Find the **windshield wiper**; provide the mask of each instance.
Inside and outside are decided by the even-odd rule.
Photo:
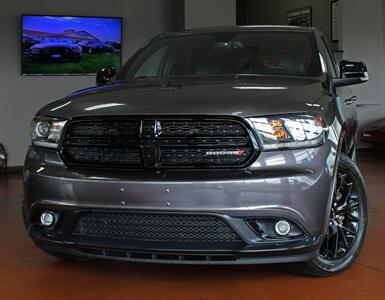
[[[142,75],[144,76],[139,76],[134,78],[134,81],[142,79],[149,79],[150,82],[156,83],[160,85],[159,89],[162,90],[174,90],[182,88],[185,84],[185,83],[179,81],[179,82],[174,79],[165,76],[153,77]]]

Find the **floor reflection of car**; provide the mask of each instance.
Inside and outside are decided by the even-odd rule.
[[[108,52],[110,53],[114,51],[114,47],[105,42],[100,41],[96,41],[90,40],[92,41],[86,41],[79,43],[79,46],[81,46],[83,51],[83,52],[94,53],[103,53]]]
[[[41,43],[33,45],[30,49],[30,57],[32,61],[78,61],[82,56],[82,48],[78,45],[74,44],[71,39],[44,39]]]
[[[385,149],[385,119],[381,119],[381,120],[371,124],[363,130],[362,139],[365,142],[371,143],[372,144],[383,149]]]

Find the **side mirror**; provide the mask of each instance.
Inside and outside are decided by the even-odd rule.
[[[105,67],[98,72],[96,76],[96,85],[100,86],[105,85],[109,82],[110,82],[116,73],[116,69],[112,67]]]
[[[340,86],[344,86],[358,84],[366,82],[369,80],[369,77],[366,65],[362,62],[351,61],[347,60],[342,60],[340,63],[340,70],[341,74],[340,78],[333,80],[333,82],[336,87]]]

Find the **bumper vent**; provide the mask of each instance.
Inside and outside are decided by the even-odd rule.
[[[226,243],[238,243],[242,241],[238,235],[225,221],[218,217],[214,216],[188,215],[160,214],[111,213],[107,212],[87,212],[81,214],[73,233],[75,235],[98,238],[119,239],[123,239],[133,241],[152,241],[175,242],[186,242],[209,243],[217,242]]]
[[[95,167],[102,166],[125,168],[198,168],[243,167],[247,165],[254,153],[254,148],[247,130],[241,122],[231,119],[200,119],[196,120],[188,119],[149,119],[128,120],[122,118],[118,119],[88,119],[72,121],[67,125],[61,151],[64,160],[68,165],[89,166]]]

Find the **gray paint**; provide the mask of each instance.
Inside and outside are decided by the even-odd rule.
[[[183,12],[183,5],[178,4],[174,5],[174,0],[134,0],[128,1],[116,0],[102,1],[104,0],[84,1],[71,0],[63,1],[35,0],[16,0],[3,2],[0,11],[0,31],[1,35],[0,62],[1,69],[0,76],[0,142],[4,143],[9,153],[9,166],[22,165],[28,142],[28,130],[29,124],[34,115],[40,107],[48,103],[61,98],[73,91],[94,85],[94,76],[73,76],[21,77],[20,42],[20,14],[26,14],[84,15],[89,16],[118,16],[123,17],[124,26],[123,31],[123,61],[127,59],[131,54],[151,37],[165,31],[172,31],[183,27],[181,19]],[[180,17],[174,19],[176,15]]]
[[[337,148],[336,137],[331,130],[327,143],[320,147],[304,149],[269,152],[262,152],[256,161],[246,171],[239,170],[240,175],[236,177],[229,175],[229,171],[204,171],[200,172],[184,170],[173,174],[172,169],[161,172],[154,170],[130,170],[120,171],[118,178],[111,177],[106,169],[93,170],[92,176],[85,174],[82,170],[68,169],[57,155],[51,154],[52,150],[30,148],[25,176],[26,184],[26,206],[30,221],[34,215],[48,205],[58,211],[84,208],[149,211],[168,212],[181,211],[185,212],[216,213],[227,216],[280,217],[294,220],[313,237],[322,235],[326,228],[326,218],[332,194],[333,176]],[[108,198],[104,192],[108,191]],[[46,163],[42,170],[41,165]],[[168,189],[169,193],[164,192]]]
[[[25,194],[26,214],[30,235],[38,247],[64,252],[70,251],[81,256],[72,245],[105,248],[136,249],[140,251],[164,251],[175,254],[178,248],[178,244],[141,243],[120,240],[108,246],[104,240],[99,243],[84,237],[46,235],[32,220],[37,213],[45,210],[74,212],[87,209],[176,214],[216,215],[225,220],[239,235],[246,244],[240,247],[227,249],[225,245],[215,246],[205,250],[204,245],[184,246],[185,254],[201,252],[222,254],[229,253],[240,256],[247,252],[247,263],[263,263],[305,261],[315,256],[322,243],[331,204],[336,166],[336,157],[339,129],[331,130],[324,145],[314,148],[267,152],[262,152],[258,158],[248,169],[231,172],[215,170],[202,172],[185,170],[180,172],[169,170],[124,170],[111,176],[111,171],[101,169],[92,171],[92,175],[85,170],[71,169],[65,166],[56,151],[34,147],[30,148],[24,174],[26,184]],[[304,232],[305,236],[291,241],[287,240],[263,243],[255,232],[240,219],[249,218],[265,218],[283,218],[296,223]],[[106,190],[109,196],[105,197]]]
[[[138,84],[117,84],[106,87],[94,88],[49,105],[41,110],[42,115],[69,119],[73,117],[103,115],[151,115],[158,114],[162,115],[175,114],[202,114],[248,116],[270,115],[281,113],[303,112],[311,109],[311,105],[327,94],[322,85],[322,78],[297,78],[261,76],[253,79],[226,80],[222,83],[208,84],[207,80],[193,84],[189,84],[177,89],[161,89],[160,85]],[[274,87],[279,89],[270,89]]]

